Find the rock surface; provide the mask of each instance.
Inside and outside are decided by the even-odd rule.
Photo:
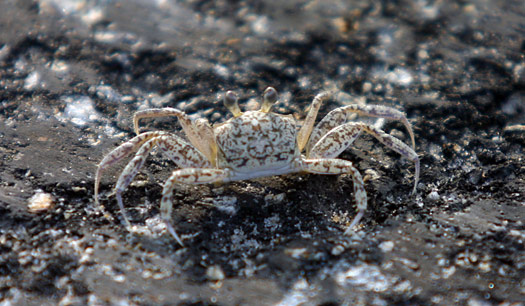
[[[240,1],[93,1],[55,0],[21,1],[8,0],[0,2],[0,298],[2,305],[156,305],[525,305],[525,158],[525,6],[522,1]],[[302,119],[311,100],[321,90],[335,90],[338,94],[321,108],[320,116],[345,103],[367,103],[387,105],[405,111],[414,128],[422,169],[417,195],[411,196],[414,166],[366,135],[340,156],[355,163],[365,176],[370,206],[355,236],[341,235],[355,213],[351,178],[344,176],[292,175],[206,187],[182,186],[175,191],[173,221],[187,246],[182,249],[165,231],[158,214],[162,184],[174,166],[155,153],[123,196],[135,229],[129,233],[121,224],[121,214],[110,192],[123,166],[108,171],[102,181],[102,200],[107,216],[93,203],[93,183],[97,164],[111,149],[133,136],[131,117],[135,111],[152,107],[175,107],[218,124],[231,116],[219,101],[226,90],[234,90],[241,96],[241,108],[257,108],[261,92],[268,86],[276,87],[282,98],[273,110]],[[181,132],[175,119],[144,120],[145,128]],[[402,124],[386,121],[383,128],[406,143],[409,139]]]

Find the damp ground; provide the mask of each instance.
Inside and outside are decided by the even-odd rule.
[[[372,1],[204,2],[137,1],[115,2],[42,0],[38,1],[4,1],[0,6],[0,138],[0,299],[3,305],[520,305],[525,301],[525,164],[524,160],[525,130],[525,8],[522,1],[491,2],[421,1]],[[337,93],[321,107],[320,118],[334,108],[351,103],[381,104],[405,111],[413,127],[421,163],[421,175],[416,195],[411,195],[414,179],[414,165],[365,135],[339,157],[352,161],[365,177],[369,208],[354,235],[342,234],[356,212],[351,177],[298,174],[212,186],[179,186],[174,193],[173,223],[186,244],[183,249],[167,234],[158,214],[162,184],[175,167],[155,152],[123,196],[134,229],[130,232],[123,228],[121,215],[111,191],[124,164],[106,172],[101,183],[103,213],[93,200],[94,174],[101,157],[133,136],[132,117],[137,110],[155,107],[174,107],[217,124],[231,117],[219,100],[227,89],[237,91],[242,109],[256,109],[264,88],[274,86],[281,95],[273,110],[302,120],[313,97],[324,89]],[[143,120],[143,130],[166,130],[182,135],[176,119]],[[410,140],[402,123],[384,121],[383,129],[406,142]]]

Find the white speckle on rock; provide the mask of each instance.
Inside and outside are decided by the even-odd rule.
[[[285,254],[291,257],[296,259],[300,259],[307,252],[307,248],[303,247],[297,247],[293,248],[286,248],[284,251]]]
[[[368,291],[383,292],[392,287],[394,280],[390,276],[383,274],[379,268],[375,266],[361,263],[355,266],[354,266],[343,272],[338,272],[335,276],[336,282],[341,286],[345,287],[349,285],[361,287]]]
[[[379,79],[384,80],[395,85],[402,86],[409,86],[413,82],[414,78],[412,72],[405,68],[397,67],[392,70],[387,70],[382,67],[376,68],[372,71],[372,77]]]
[[[41,79],[41,74],[37,71],[33,71],[27,76],[24,82],[24,89],[28,90],[32,90],[36,88],[39,84]]]
[[[273,232],[281,226],[280,221],[280,219],[278,215],[274,215],[274,216],[265,219],[264,222],[265,227],[269,229]]]
[[[85,96],[65,96],[60,99],[66,104],[63,114],[63,118],[57,118],[62,121],[66,120],[70,121],[74,124],[79,126],[83,126],[92,121],[97,120],[99,116],[94,107],[94,103],[89,97]]]
[[[227,67],[223,65],[218,65],[218,64],[214,66],[214,71],[220,76],[224,78],[226,78],[230,76],[230,72],[228,68]]]
[[[438,194],[437,190],[433,190],[432,192],[428,194],[427,199],[434,202],[439,200],[440,199],[439,192]]]
[[[223,196],[221,197],[217,197],[213,199],[213,204],[217,209],[230,215],[235,215],[238,209],[237,205],[237,198],[233,196]]]
[[[263,35],[268,33],[270,27],[269,25],[269,21],[268,17],[264,16],[259,16],[261,17],[255,17],[251,23],[251,27],[252,31],[256,33],[256,34]]]
[[[224,273],[221,267],[217,265],[213,265],[213,266],[208,267],[206,271],[206,276],[208,280],[215,281],[219,281],[224,279],[225,277]]]
[[[334,256],[338,256],[342,254],[345,250],[345,247],[341,245],[337,245],[332,248],[331,253]]]
[[[391,252],[393,249],[395,245],[393,241],[383,241],[379,246],[379,247],[384,253]]]

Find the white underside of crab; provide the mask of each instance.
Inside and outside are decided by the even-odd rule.
[[[290,165],[279,167],[269,167],[261,169],[255,169],[252,171],[241,171],[229,170],[229,175],[222,181],[226,182],[254,179],[264,177],[282,175],[298,172],[300,171],[297,168]]]
[[[299,131],[295,120],[291,117],[270,112],[270,108],[277,100],[277,92],[271,86],[263,93],[263,103],[260,111],[241,112],[237,102],[237,98],[233,92],[227,92],[224,99],[225,106],[233,113],[234,117],[212,128],[205,119],[190,120],[186,114],[175,108],[150,109],[137,112],[134,116],[134,126],[137,136],[116,148],[102,159],[98,168],[95,181],[95,199],[98,204],[98,194],[100,179],[104,170],[135,152],[135,156],[127,165],[119,177],[115,189],[115,194],[126,224],[130,228],[130,223],[124,209],[122,194],[141,168],[152,149],[158,147],[168,159],[172,160],[180,169],[174,170],[164,185],[161,203],[161,215],[171,235],[182,245],[182,241],[175,231],[170,221],[173,202],[172,196],[174,187],[178,184],[204,184],[235,181],[301,172],[321,174],[347,174],[352,177],[356,204],[358,213],[344,234],[350,233],[352,229],[361,219],[367,206],[367,197],[362,177],[350,161],[336,158],[339,154],[348,148],[362,132],[369,133],[387,147],[415,163],[414,193],[419,179],[419,159],[414,150],[415,142],[411,126],[403,113],[395,109],[383,106],[352,104],[335,109],[329,113],[314,127],[314,123],[323,100],[330,96],[326,93],[321,93],[314,98],[311,108]],[[347,122],[351,114],[399,120],[405,125],[410,135],[412,147],[376,127],[360,122]],[[161,131],[139,133],[139,119],[146,118],[177,116],[187,137],[187,141],[174,134]]]

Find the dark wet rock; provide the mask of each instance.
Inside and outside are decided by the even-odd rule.
[[[0,104],[0,300],[13,305],[38,304],[91,305],[132,304],[217,305],[256,304],[371,305],[521,305],[525,297],[525,241],[524,94],[525,8],[522,1],[465,2],[449,1],[327,1],[299,2],[224,1],[156,2],[134,0],[122,1],[0,1]],[[352,180],[346,176],[291,175],[215,186],[181,186],[175,190],[172,220],[187,246],[182,249],[165,231],[159,216],[161,185],[175,167],[156,153],[149,157],[144,168],[124,194],[126,209],[135,228],[127,232],[111,191],[123,166],[108,170],[101,181],[103,211],[92,201],[95,167],[106,153],[133,136],[132,118],[134,111],[155,107],[175,107],[218,124],[231,116],[220,102],[225,90],[236,90],[243,108],[256,108],[265,87],[274,86],[281,95],[273,110],[303,119],[313,96],[324,89],[339,93],[321,107],[320,117],[342,104],[362,102],[387,105],[405,111],[414,129],[422,169],[417,195],[411,196],[414,166],[365,134],[340,156],[353,162],[365,177],[369,208],[354,236],[341,235],[355,213]],[[142,130],[162,129],[182,135],[179,124],[172,117],[141,121]],[[410,141],[402,124],[386,121],[382,128],[406,142]]]

